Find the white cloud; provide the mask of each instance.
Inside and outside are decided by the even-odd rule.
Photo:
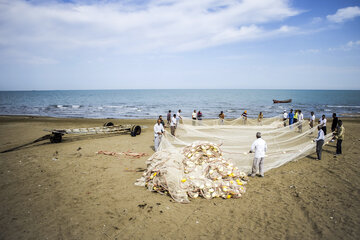
[[[314,17],[311,22],[313,24],[318,24],[318,23],[322,22],[322,18],[320,17]]]
[[[359,16],[360,16],[360,8],[357,6],[353,6],[355,7],[350,7],[339,9],[338,9],[336,13],[332,15],[328,15],[327,18],[330,22],[340,23],[345,21],[350,20]]]
[[[318,49],[308,49],[304,50],[300,50],[300,54],[305,54],[303,55],[308,54],[315,54],[320,53],[320,50]]]
[[[339,47],[331,48],[327,49],[330,51],[347,51],[358,48],[360,47],[360,40],[356,40],[358,41],[350,41],[346,44]]]
[[[185,0],[181,1],[171,0],[153,0],[147,1],[143,4],[133,4],[129,1],[111,1],[86,3],[86,1],[79,1],[75,3],[66,3],[39,1],[11,0],[1,0],[0,5],[0,48],[32,49],[39,55],[47,54],[51,51],[59,51],[75,49],[96,49],[115,53],[172,52],[194,50],[229,43],[293,33],[297,29],[287,26],[277,28],[263,29],[262,24],[278,22],[301,13],[290,7],[288,0],[245,0],[241,1],[233,0]]]
[[[353,47],[360,46],[360,40],[356,41],[349,41],[347,44],[348,47]]]

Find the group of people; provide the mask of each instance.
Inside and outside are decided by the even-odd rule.
[[[254,177],[259,170],[258,176],[264,177],[263,167],[265,155],[267,148],[267,144],[261,137],[261,132],[256,132],[256,138],[251,147],[250,153],[255,153],[252,166],[252,170],[249,176]],[[344,138],[345,129],[341,119],[340,121],[334,112],[331,128],[333,135],[331,142],[336,141],[336,153],[334,157],[342,153],[342,142]],[[326,124],[327,124],[326,116],[322,115],[318,122],[318,136],[314,140],[316,143],[317,160],[321,160],[322,150],[327,132]],[[302,123],[304,119],[301,110],[295,110],[295,112],[291,109],[288,115],[284,109],[283,121],[284,119],[284,126],[286,126],[287,119],[289,122],[289,126],[299,122],[298,128],[301,133],[302,129]],[[154,138],[156,152],[158,150],[162,136],[165,132],[164,128],[166,127],[161,115],[160,115],[154,127],[155,139]],[[172,115],[170,109],[167,115],[167,122],[171,129],[171,134],[175,137],[175,131],[182,118],[181,113],[181,109],[179,109],[177,113]],[[192,114],[192,121],[202,120],[202,112],[194,110]],[[316,118],[314,112],[311,112],[309,120],[310,129],[314,127]],[[221,111],[218,117],[221,125],[224,123],[225,115],[223,111]],[[258,121],[261,122],[264,116],[261,111],[258,116]],[[245,110],[242,116],[245,122],[247,119],[247,113]]]
[[[342,142],[344,139],[345,129],[343,125],[342,120],[339,120],[335,113],[333,113],[333,119],[331,128],[332,136],[331,142],[337,141],[336,144],[336,152],[334,156],[335,157],[336,157],[341,154],[342,154]],[[317,160],[321,160],[322,150],[322,146],[324,145],[325,137],[327,133],[326,124],[326,120],[325,115],[322,115],[322,117],[319,121],[318,130],[318,136],[314,141],[316,142],[316,146]]]
[[[171,133],[174,137],[176,129],[182,118],[181,113],[181,109],[179,109],[176,114],[171,115],[171,110],[168,111],[167,118],[167,126],[165,124],[164,120],[162,119],[162,115],[159,116],[157,120],[157,122],[154,126],[154,145],[155,151],[157,151],[159,147],[161,140],[162,137],[165,133],[165,127],[169,126],[170,126]]]
[[[293,126],[290,126],[299,122],[298,126],[299,132],[302,132],[302,125],[304,118],[303,114],[301,110],[296,110],[290,109],[290,111],[288,114],[285,109],[283,115],[283,117],[284,127],[286,127],[286,123],[288,119],[288,122],[291,129],[292,127]]]

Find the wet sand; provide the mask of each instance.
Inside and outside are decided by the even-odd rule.
[[[346,130],[342,156],[334,158],[335,142],[324,147],[323,160],[315,161],[315,154],[303,158],[267,172],[265,178],[254,178],[249,181],[246,194],[241,199],[215,199],[211,200],[199,199],[191,200],[190,204],[175,203],[170,197],[150,192],[144,188],[135,186],[134,182],[140,177],[145,166],[145,161],[153,152],[153,120],[68,119],[14,116],[1,116],[0,121],[0,152],[32,141],[46,134],[43,129],[101,126],[105,122],[112,121],[117,124],[133,123],[148,126],[138,137],[123,134],[84,136],[65,136],[62,143],[52,144],[47,140],[40,142],[9,152],[0,154],[0,239],[359,239],[360,232],[360,119],[354,118],[343,119]],[[148,154],[140,158],[109,156],[94,154],[100,150],[119,152],[131,151]]]

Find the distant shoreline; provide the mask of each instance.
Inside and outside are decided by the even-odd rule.
[[[98,118],[78,117],[55,117],[49,116],[29,115],[0,115],[0,118],[19,118],[40,119],[57,119],[62,120],[60,119],[67,120],[65,119],[72,120],[70,119],[89,120],[155,120],[158,118]],[[360,114],[356,114],[350,113],[348,114],[342,114],[338,116],[339,118],[350,119],[356,119],[360,118]],[[219,118],[205,118],[202,120],[214,120]],[[236,118],[225,118],[225,120],[234,120],[238,118]],[[166,116],[162,115],[164,120],[166,120]],[[186,117],[187,120],[191,120],[190,117]],[[248,117],[248,119],[256,119],[258,118],[254,118]],[[268,119],[270,117],[264,117],[264,119]],[[329,116],[328,119],[332,118],[333,117]],[[308,120],[306,117],[303,119]]]

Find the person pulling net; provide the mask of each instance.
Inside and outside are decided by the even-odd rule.
[[[187,203],[190,198],[199,196],[209,199],[214,197],[233,198],[240,197],[246,190],[244,185],[247,179],[246,173],[250,173],[254,156],[248,152],[257,132],[262,132],[262,138],[267,142],[267,150],[262,169],[264,173],[291,161],[298,159],[315,151],[315,141],[316,134],[305,122],[297,122],[292,128],[284,126],[281,118],[264,119],[262,126],[258,124],[256,119],[248,119],[246,126],[239,119],[225,121],[223,125],[216,120],[203,120],[203,125],[192,125],[191,120],[183,119],[183,124],[178,126],[176,137],[169,134],[165,134],[157,151],[146,161],[148,165],[143,177],[137,180],[136,185],[145,186],[150,190],[162,193],[167,193],[178,202]],[[301,134],[296,131],[298,124],[302,124],[303,130]],[[327,134],[324,139],[325,145],[331,138],[332,134]],[[239,180],[242,185],[237,185]],[[214,177],[215,173],[220,175]],[[224,169],[228,169],[226,173]]]

